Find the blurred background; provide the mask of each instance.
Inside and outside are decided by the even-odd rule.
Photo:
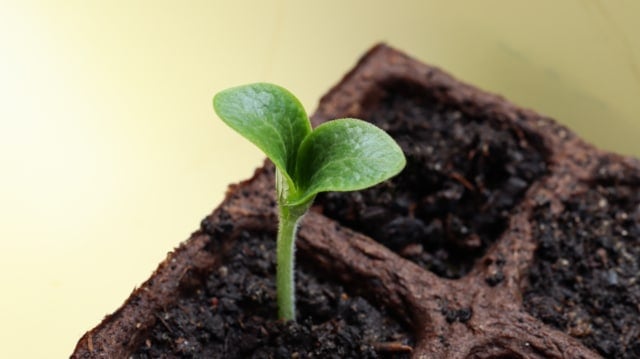
[[[198,228],[200,220],[221,201],[227,184],[249,177],[264,156],[217,120],[211,107],[212,94],[229,86],[258,81],[269,81],[285,86],[298,95],[310,113],[321,96],[376,42],[383,41],[424,61],[439,66],[463,80],[502,95],[519,104],[556,118],[599,146],[622,153],[640,155],[640,2],[634,1],[410,1],[208,1],[102,1],[0,2],[0,282],[3,294],[0,298],[0,358],[67,358],[80,336],[119,306],[133,289],[147,278],[168,252]]]

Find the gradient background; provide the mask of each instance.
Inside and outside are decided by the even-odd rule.
[[[384,41],[420,59],[446,69],[458,77],[555,118],[602,147],[640,156],[640,29],[638,1],[395,1],[285,1],[117,1],[101,2],[78,1],[0,2],[0,112],[0,358],[67,358],[79,337],[122,303],[132,290],[147,278],[166,253],[198,227],[200,221],[222,198],[227,184],[249,177],[264,156],[217,120],[210,105],[213,93],[230,86],[257,81],[273,81],[294,91],[311,113],[321,95],[352,67],[361,54],[377,41]]]

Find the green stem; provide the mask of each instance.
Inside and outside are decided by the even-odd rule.
[[[288,205],[289,201],[293,196],[292,190],[295,190],[289,182],[277,168],[276,173],[276,188],[278,197],[279,221],[277,241],[276,258],[277,265],[276,272],[276,285],[278,308],[278,315],[279,319],[290,320],[295,320],[295,293],[294,270],[294,261],[295,241],[298,224],[300,220],[313,202],[313,197],[304,203],[296,205]]]
[[[303,213],[299,213],[296,208],[292,208],[285,205],[280,205],[280,213],[277,243],[277,268],[276,279],[278,310],[278,315],[280,319],[289,320],[295,320],[295,293],[294,270],[294,261],[295,239],[298,223],[301,218]]]

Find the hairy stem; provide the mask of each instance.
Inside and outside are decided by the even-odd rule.
[[[281,204],[280,211],[277,244],[277,270],[276,279],[278,310],[278,318],[286,320],[295,320],[295,295],[294,272],[294,263],[295,239],[298,223],[304,212],[301,214],[287,206]]]
[[[279,319],[290,320],[295,320],[295,296],[294,265],[295,240],[298,224],[300,220],[309,208],[314,198],[311,198],[308,202],[298,205],[292,206],[287,204],[291,194],[291,190],[290,185],[278,169],[276,171],[276,188],[278,196],[279,218],[276,259],[277,263],[276,285],[278,308],[278,315]]]

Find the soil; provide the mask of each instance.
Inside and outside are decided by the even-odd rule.
[[[299,265],[296,273],[297,307],[299,322],[282,322],[276,320],[275,277],[275,246],[273,233],[254,233],[244,232],[227,255],[223,265],[200,282],[195,282],[190,286],[182,286],[177,304],[157,314],[158,320],[132,358],[342,358],[408,358],[413,342],[407,330],[383,310],[377,309],[360,296],[349,294],[342,286],[327,281],[307,266]]]
[[[640,240],[640,182],[621,182],[599,176],[600,168],[596,172],[597,178],[563,203],[564,209],[558,216],[552,215],[548,204],[542,204],[534,210],[534,234],[539,244],[529,276],[530,285],[525,291],[524,306],[530,313],[544,322],[572,335],[607,358],[640,358]]]
[[[386,130],[399,143],[407,158],[407,166],[400,175],[376,187],[358,192],[320,194],[316,201],[325,215],[372,237],[404,257],[445,278],[460,278],[469,272],[488,247],[504,232],[513,208],[517,206],[532,182],[547,174],[545,158],[536,146],[536,141],[508,122],[466,114],[457,107],[448,106],[408,84],[388,81],[381,86],[384,95],[362,113],[362,117]]]

